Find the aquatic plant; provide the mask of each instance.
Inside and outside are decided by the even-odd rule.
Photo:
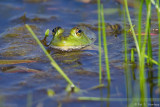
[[[151,0],[151,3],[154,5],[157,10],[158,26],[158,29],[160,29],[160,10],[159,4],[159,0],[156,1],[156,2],[153,0]],[[159,62],[158,67],[158,87],[160,87],[160,30],[159,31],[159,44],[158,57],[158,64]]]
[[[127,53],[128,55],[127,50],[127,36],[126,32],[127,34],[126,30],[124,30],[124,52],[125,50],[124,55],[124,60],[126,64],[128,61],[128,56]],[[123,10],[124,22],[124,29],[127,29],[126,28],[126,19],[125,8],[123,6]]]
[[[149,20],[148,24],[149,22],[149,24],[147,32],[147,54],[151,59],[152,57],[152,47],[151,38],[150,31],[151,19],[151,15],[150,13],[148,21]],[[151,2],[147,0],[146,2],[147,8],[147,12],[149,12],[149,10],[151,14],[151,12],[151,8],[148,8],[148,6],[150,3]],[[147,64],[152,66],[152,62],[150,62],[147,58]],[[147,27],[147,26],[146,25],[146,27]]]
[[[105,20],[104,16],[103,3],[102,5],[100,0],[97,1],[98,9],[98,34],[99,38],[98,36],[99,42],[98,40],[99,44],[99,79],[101,84],[101,75],[102,77],[101,71],[102,73],[101,66],[102,65],[101,62],[102,62],[101,59],[101,35],[102,33],[103,40],[104,50],[105,58],[106,70],[107,78],[109,82],[109,84],[111,79],[110,74],[109,62],[108,55],[107,42],[106,35]],[[101,25],[102,22],[102,26]],[[102,27],[102,31],[101,30]]]
[[[131,63],[134,63],[135,62],[134,55],[134,48],[132,48],[131,51]]]
[[[158,69],[158,85],[160,88],[160,29],[159,32],[159,46],[158,59],[158,64],[159,62]],[[160,28],[160,13],[159,0],[157,0],[157,5],[156,6],[157,10],[158,22],[159,27],[158,25],[159,30]]]
[[[105,21],[103,8],[103,4],[101,4],[101,13],[102,27],[102,33],[103,37],[102,35],[103,39],[104,51],[105,56],[105,60],[106,68],[107,78],[109,81],[109,83],[111,79],[110,74],[109,62],[108,55],[107,42],[106,34]]]
[[[98,47],[99,51],[99,82],[101,85],[102,81],[102,55],[101,48],[102,50],[101,45],[101,13],[100,15],[101,9],[100,4],[100,0],[97,0],[98,16],[98,39],[99,49]]]
[[[151,2],[155,7],[157,10],[158,26],[158,29],[160,29],[160,10],[159,4],[159,0],[156,1],[156,2],[153,0],[151,0]],[[159,62],[158,69],[158,87],[160,87],[160,30],[159,31],[159,44],[158,57],[158,64]]]
[[[139,48],[141,51],[141,37],[142,35],[141,34],[142,30],[141,32],[142,22],[142,10],[143,4],[143,0],[141,0],[141,3],[139,8],[138,21],[138,28],[137,26],[138,30],[138,40]],[[137,10],[138,12],[138,9]]]
[[[151,4],[148,0],[147,3],[148,1],[147,5],[147,9],[148,9],[147,13],[146,26],[145,31],[145,35],[143,41],[145,42],[143,42],[141,51],[140,52],[140,47],[137,41],[137,39],[135,33],[135,32],[132,26],[133,26],[132,23],[130,16],[129,10],[128,7],[127,0],[124,0],[125,6],[126,11],[129,23],[132,29],[131,28],[132,32],[132,33],[136,47],[138,55],[139,61],[139,65],[140,77],[139,75],[140,81],[140,87],[141,97],[141,101],[139,102],[143,103],[147,102],[143,99],[146,98],[147,94],[146,92],[147,88],[146,90],[145,70],[145,55],[146,45],[147,35],[149,31],[148,31],[149,29],[149,25],[150,13],[149,9],[150,11]],[[142,14],[138,14],[141,15],[138,17],[142,17]],[[141,23],[141,22],[142,21],[138,22]],[[140,23],[139,25],[141,25]],[[139,41],[140,43],[140,40]]]

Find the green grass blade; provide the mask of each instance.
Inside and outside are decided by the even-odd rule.
[[[82,101],[114,101],[115,102],[115,101],[133,101],[134,100],[136,103],[140,103],[138,102],[139,101],[139,98],[101,98],[101,97],[78,97],[77,99]],[[153,100],[153,101],[159,101],[159,98],[146,98],[144,99],[145,101],[150,101]],[[144,104],[143,102],[141,105],[143,104],[143,105],[147,105],[147,103]],[[138,105],[133,107],[139,107]],[[141,106],[144,107],[144,106]],[[150,100],[150,99],[152,99]],[[130,107],[130,106],[129,106]]]
[[[126,12],[128,19],[131,29],[135,43],[138,55],[139,59],[140,57],[140,51],[138,42],[136,36],[135,32],[133,28],[133,27],[130,16],[128,6],[127,0],[124,0],[124,1]]]
[[[140,8],[139,9],[138,22],[138,40],[139,48],[141,51],[141,35],[142,37],[141,33],[142,19],[142,9],[144,0],[141,0]]]
[[[150,0],[145,1],[147,2],[147,11],[148,9],[147,14],[146,22],[145,35],[144,40],[142,48],[141,55],[140,60],[141,58],[140,63],[140,84],[141,98],[141,102],[143,103],[147,103],[145,102],[144,102],[144,98],[148,97],[147,96],[146,82],[145,77],[145,57],[144,59],[145,55],[146,45],[147,39],[147,35],[149,31],[148,32],[150,23],[150,17],[151,11],[148,10],[151,10],[151,4]]]
[[[94,97],[78,97],[78,100],[87,101],[127,101],[127,98],[108,98]]]
[[[42,44],[33,31],[27,23],[26,25],[25,25],[28,30],[36,41],[44,52],[48,58],[51,62],[51,64],[55,69],[56,67],[56,69],[63,77],[69,84],[76,87],[73,83],[63,71],[58,65],[47,51]]]
[[[148,10],[150,10],[151,10],[151,5],[150,0],[146,0],[150,3],[146,3],[148,4],[147,8],[148,12],[147,10],[147,14],[146,25],[145,31],[144,42],[142,48],[142,54],[144,57],[145,52],[147,39],[147,35],[149,31],[150,23],[150,19],[151,11]]]
[[[151,62],[154,64],[159,65],[159,63],[155,60],[146,55],[145,54],[145,59],[146,57],[149,61],[150,59],[150,63]]]
[[[124,43],[125,55],[124,54],[125,58],[125,60],[124,58],[126,64],[128,62],[128,58],[127,54],[128,56],[127,49],[127,39],[126,30],[124,30]],[[126,29],[126,18],[125,9],[123,7],[124,20],[124,29]]]
[[[135,59],[134,61],[134,49],[132,47],[131,52],[131,63],[134,63]]]
[[[151,2],[155,7],[156,8],[158,13],[160,12],[159,1],[157,0],[157,2],[156,4],[154,0],[151,0]]]
[[[157,0],[157,4],[156,2],[157,6],[156,4],[157,11],[158,21],[158,25],[159,27],[158,28],[160,29],[160,10],[159,12],[160,9],[159,4],[159,0]],[[158,85],[160,88],[160,65],[158,65]],[[159,46],[158,59],[158,63],[160,63],[160,31],[159,32]]]
[[[102,23],[102,27],[103,41],[104,47],[105,59],[106,67],[107,77],[109,78],[106,78],[110,81],[111,80],[110,73],[109,63],[108,56],[107,42],[106,35],[106,33],[105,28],[106,30],[105,25],[105,21],[103,9],[103,4],[101,4],[101,13]]]
[[[147,41],[148,45],[147,54],[150,58],[153,58],[152,51],[152,45],[150,32],[150,28],[149,26],[148,39],[148,43]],[[152,67],[152,62],[149,61],[151,60],[147,60],[148,65],[151,65]]]
[[[148,40],[147,43],[149,43],[147,45],[148,48],[147,48],[147,55],[151,58],[152,58],[152,42],[151,42],[151,35],[150,36],[151,14],[150,14],[150,16],[149,16],[149,27],[148,27],[148,33],[147,34],[148,35],[148,39],[147,39]],[[151,63],[149,59],[147,59],[147,63],[148,63],[148,65],[151,65],[152,66],[152,62]],[[148,1],[146,1],[146,5],[148,5],[149,2]],[[151,11],[151,7],[150,10],[147,8],[147,11]],[[151,13],[151,12],[150,12]]]
[[[145,35],[144,39],[143,47],[142,48],[142,53],[139,48],[139,47],[135,33],[135,32],[132,26],[133,26],[131,21],[129,12],[128,7],[127,0],[124,0],[126,11],[128,18],[128,20],[132,29],[132,32],[133,36],[137,51],[139,60],[140,75],[140,86],[141,98],[141,102],[144,103],[145,103],[144,98],[147,96],[146,91],[145,75],[144,69],[145,67],[145,62],[144,57],[145,53],[146,39],[146,35]],[[145,32],[146,31],[145,33],[146,34],[148,33],[148,29],[149,25],[148,27],[149,23],[148,24],[149,20],[148,20],[149,18],[148,16],[150,16],[150,12],[149,14],[150,11],[148,12],[147,13],[147,18],[146,23],[147,21],[146,25],[147,23],[146,28]],[[148,6],[148,10],[150,10],[150,5]]]
[[[99,51],[99,82],[101,85],[102,81],[102,55],[101,48],[102,50],[101,45],[101,16],[100,12],[101,14],[100,4],[100,0],[97,0],[98,12],[98,37]]]
[[[156,4],[154,0],[151,0],[151,2],[155,7],[157,9],[158,23],[158,28],[160,29],[160,13],[159,0],[156,1]],[[159,32],[159,46],[158,59],[158,63],[160,63],[160,31]],[[160,76],[160,64],[158,67],[158,85],[160,88],[160,78],[159,80]]]

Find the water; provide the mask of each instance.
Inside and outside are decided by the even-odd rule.
[[[77,0],[47,0],[47,2],[29,2],[33,0],[1,0],[0,3],[0,49],[0,59],[29,60],[34,60],[37,62],[9,65],[0,65],[0,103],[5,107],[24,107],[30,104],[34,107],[42,106],[47,107],[59,106],[72,107],[93,106],[97,107],[101,106],[103,107],[107,106],[114,107],[124,107],[130,104],[133,97],[135,98],[140,96],[139,85],[139,71],[130,64],[125,72],[124,61],[123,34],[118,34],[116,38],[114,33],[107,37],[111,77],[111,84],[109,85],[105,75],[103,78],[103,82],[106,87],[92,90],[87,90],[99,84],[98,50],[83,50],[67,52],[55,51],[57,50],[47,48],[52,56],[58,64],[75,84],[81,89],[85,91],[81,93],[76,93],[69,96],[65,91],[67,84],[66,82],[51,65],[49,61],[43,52],[39,47],[25,27],[24,24],[30,24],[35,33],[37,34],[38,38],[42,40],[46,29],[52,29],[58,26],[70,29],[78,24],[83,23],[92,25],[97,24],[97,3],[84,3]],[[147,104],[159,104],[159,101],[152,100],[151,98],[159,98],[159,93],[157,85],[157,66],[155,65],[151,68],[147,68],[146,72],[147,94],[149,99]],[[103,1],[105,8],[115,8],[119,10],[113,14],[105,14],[106,22],[112,24],[120,24],[122,27],[123,21],[121,5],[111,0]],[[114,98],[114,100],[106,101],[78,101],[77,98],[82,96],[91,97],[95,97]],[[154,59],[157,59],[158,47],[158,36],[156,35],[152,37],[153,51]],[[128,52],[133,47],[135,47],[132,36],[128,36],[129,47]],[[47,89],[51,89],[55,91],[56,95],[52,98],[48,97],[47,93]],[[103,52],[102,67],[104,74],[105,72],[105,65],[104,54]],[[39,72],[37,73],[20,72],[29,69],[28,71],[36,70]],[[141,105],[138,101],[133,105]],[[98,40],[96,40],[94,45],[98,45]],[[14,69],[18,73],[11,73]],[[131,12],[133,13],[133,8],[130,8]],[[117,102],[117,98],[122,99]],[[93,31],[97,34],[96,30]]]

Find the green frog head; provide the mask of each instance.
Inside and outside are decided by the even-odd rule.
[[[70,30],[69,31],[64,29],[60,27],[57,27],[52,30],[53,37],[49,45],[50,47],[58,49],[65,51],[75,50],[76,49],[80,49],[90,45],[91,44],[96,40],[95,34],[87,28],[83,26],[77,26],[79,27],[75,27]]]

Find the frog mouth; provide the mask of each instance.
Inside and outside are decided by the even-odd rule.
[[[50,47],[52,48],[58,49],[58,50],[61,50],[61,51],[72,51],[72,50],[78,50],[83,48],[87,46],[62,46],[62,47],[59,47],[59,46],[53,46],[51,45]],[[88,45],[87,45],[88,46]]]

